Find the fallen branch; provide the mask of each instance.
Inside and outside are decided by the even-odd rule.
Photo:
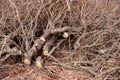
[[[55,41],[55,39],[53,37],[52,39],[46,42],[43,48],[43,55],[48,56],[49,54],[50,48],[51,48]]]
[[[26,53],[25,54],[25,59],[22,61],[26,64],[30,64],[31,62],[31,58],[35,52],[36,54],[38,49],[39,51],[43,45],[44,43],[45,45],[46,39],[50,34],[60,33],[58,32],[63,32],[70,29],[69,27],[62,27],[64,28],[60,28],[49,30],[49,29],[44,31],[44,34],[39,38],[41,39],[37,39],[34,44],[32,48]]]
[[[36,65],[38,68],[42,68],[43,61],[42,60],[40,56],[39,55],[36,59]]]
[[[24,54],[21,52],[21,50],[18,50],[17,48],[8,49],[3,51],[1,56],[3,55],[6,54],[5,57],[3,56],[3,58],[2,57],[0,57],[0,62],[1,62],[7,59],[9,56],[11,56],[11,55],[21,55]],[[7,53],[7,54],[6,54]]]
[[[22,55],[23,54],[21,50],[18,50],[15,46],[14,48],[10,49],[12,48],[5,49],[2,51],[1,56],[5,54],[6,53],[12,53],[17,52],[18,55]]]

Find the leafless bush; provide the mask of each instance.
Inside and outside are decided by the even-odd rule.
[[[34,0],[10,0],[4,1],[6,0],[0,0],[0,7],[0,66],[5,66],[4,62],[10,57],[14,55],[17,58],[22,58],[17,62],[22,62],[25,64],[32,64],[36,63],[39,68],[44,67],[50,71],[52,65],[57,65],[69,69],[81,71],[85,74],[88,75],[88,79],[93,80],[106,80],[111,78],[116,79],[120,79],[120,61],[119,63],[120,57],[120,2],[117,0]]]

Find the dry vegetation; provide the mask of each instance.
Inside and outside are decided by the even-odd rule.
[[[0,79],[7,80],[120,80],[120,0],[0,0]]]

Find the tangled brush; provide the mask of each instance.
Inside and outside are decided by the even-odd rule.
[[[81,71],[87,75],[90,80],[101,80],[105,79],[106,80],[111,78],[116,79],[120,79],[120,23],[120,4],[119,0],[113,0],[115,1],[109,0],[10,0],[4,1],[6,0],[0,0],[0,7],[0,66],[4,66],[6,62],[10,57],[14,58],[14,61],[18,63],[22,63],[25,65],[35,65],[39,68],[46,67],[53,65],[60,66],[64,68]]]

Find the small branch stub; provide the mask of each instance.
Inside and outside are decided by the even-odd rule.
[[[43,53],[45,56],[49,56],[49,52],[46,50],[44,50]]]
[[[15,51],[19,50],[15,47],[11,49],[13,50],[11,51]]]
[[[36,65],[38,68],[42,68],[41,57],[40,56],[36,58]]]
[[[23,54],[21,50],[19,50],[15,47],[10,50],[12,51],[18,51],[18,54],[21,55]]]
[[[19,55],[20,55],[24,54],[20,51],[22,50],[19,50]]]
[[[35,47],[39,46],[37,45],[39,44],[35,43]]]
[[[69,34],[66,32],[64,32],[63,35],[64,38],[68,38]]]
[[[30,65],[30,63],[31,63],[29,59],[25,58],[23,61],[24,64]]]
[[[46,39],[42,37],[40,37],[40,41],[41,39],[44,43],[46,40]]]
[[[99,51],[101,55],[102,54],[105,54],[106,50],[103,50],[103,49]]]

